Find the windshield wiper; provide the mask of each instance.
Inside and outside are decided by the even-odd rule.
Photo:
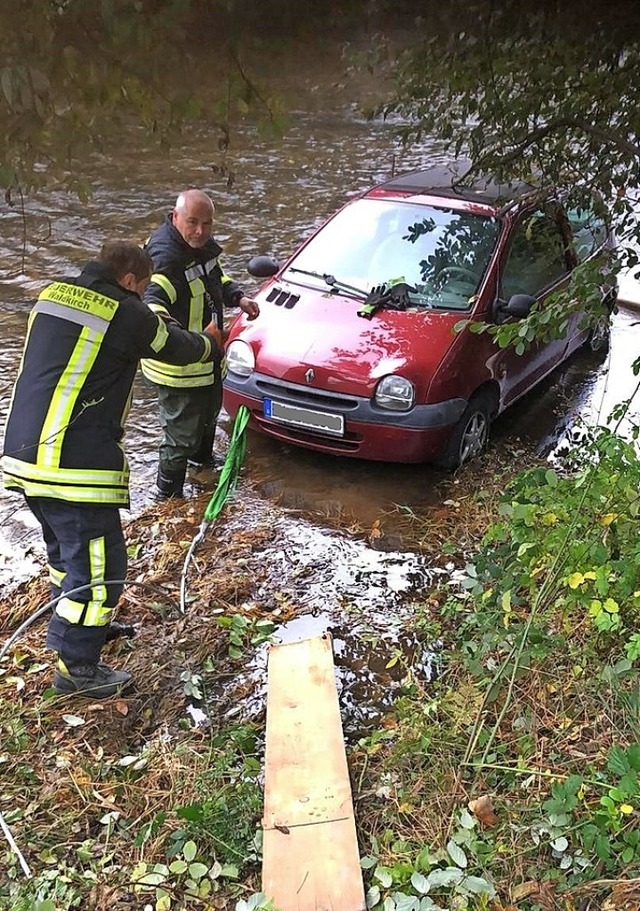
[[[337,279],[333,275],[325,273],[320,273],[294,267],[289,267],[288,271],[302,274],[322,280],[333,290],[339,291],[342,290],[360,296],[364,300],[368,298],[368,293],[362,289],[352,286]]]

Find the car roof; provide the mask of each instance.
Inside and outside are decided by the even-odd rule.
[[[437,196],[496,207],[501,207],[510,203],[516,203],[524,198],[542,192],[540,187],[521,181],[506,183],[497,182],[490,175],[479,173],[470,178],[467,184],[460,183],[469,168],[469,162],[463,165],[457,164],[438,165],[431,168],[416,170],[393,177],[389,180],[377,185],[375,189],[390,193]]]

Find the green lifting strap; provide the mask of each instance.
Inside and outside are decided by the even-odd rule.
[[[246,428],[250,415],[250,411],[245,405],[241,405],[237,412],[227,454],[216,488],[207,505],[199,531],[193,540],[186,556],[181,576],[180,597],[180,611],[184,614],[186,610],[186,579],[188,566],[197,546],[203,539],[209,525],[218,517],[227,501],[235,490],[240,472],[246,453]]]
[[[244,405],[240,405],[235,421],[226,458],[215,490],[205,510],[204,519],[209,524],[218,517],[225,503],[236,488],[239,472],[244,460],[246,452],[246,435],[245,431],[250,415],[249,409]]]

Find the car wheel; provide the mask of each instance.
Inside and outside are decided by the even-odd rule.
[[[610,313],[600,315],[596,323],[591,328],[587,342],[591,350],[598,354],[603,355],[608,352],[610,344],[610,333],[611,329],[610,320]]]
[[[472,397],[463,414],[454,428],[448,442],[436,460],[436,465],[447,470],[454,470],[477,456],[487,448],[489,436],[489,431],[493,410],[493,403],[491,397],[485,393],[479,393]]]

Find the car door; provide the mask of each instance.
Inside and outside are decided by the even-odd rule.
[[[554,202],[523,213],[515,224],[501,265],[499,279],[499,299],[495,314],[498,321],[518,321],[513,316],[505,315],[503,307],[515,294],[528,295],[535,298],[538,307],[544,307],[545,301],[568,281],[573,263],[573,255],[569,239],[566,218],[561,208]],[[525,393],[562,361],[567,348],[567,334],[562,338],[542,343],[534,343],[520,356],[513,345],[501,350],[494,356],[493,371],[501,386],[503,408]]]
[[[576,263],[581,264],[596,260],[604,274],[610,274],[610,279],[601,287],[602,300],[611,310],[617,296],[617,286],[615,276],[611,275],[611,262],[615,246],[615,241],[606,223],[604,210],[595,198],[591,203],[584,203],[579,207],[567,208],[567,221],[571,234]],[[584,319],[584,311],[578,310],[571,316],[569,326],[569,350],[573,351],[586,341],[591,331]]]

